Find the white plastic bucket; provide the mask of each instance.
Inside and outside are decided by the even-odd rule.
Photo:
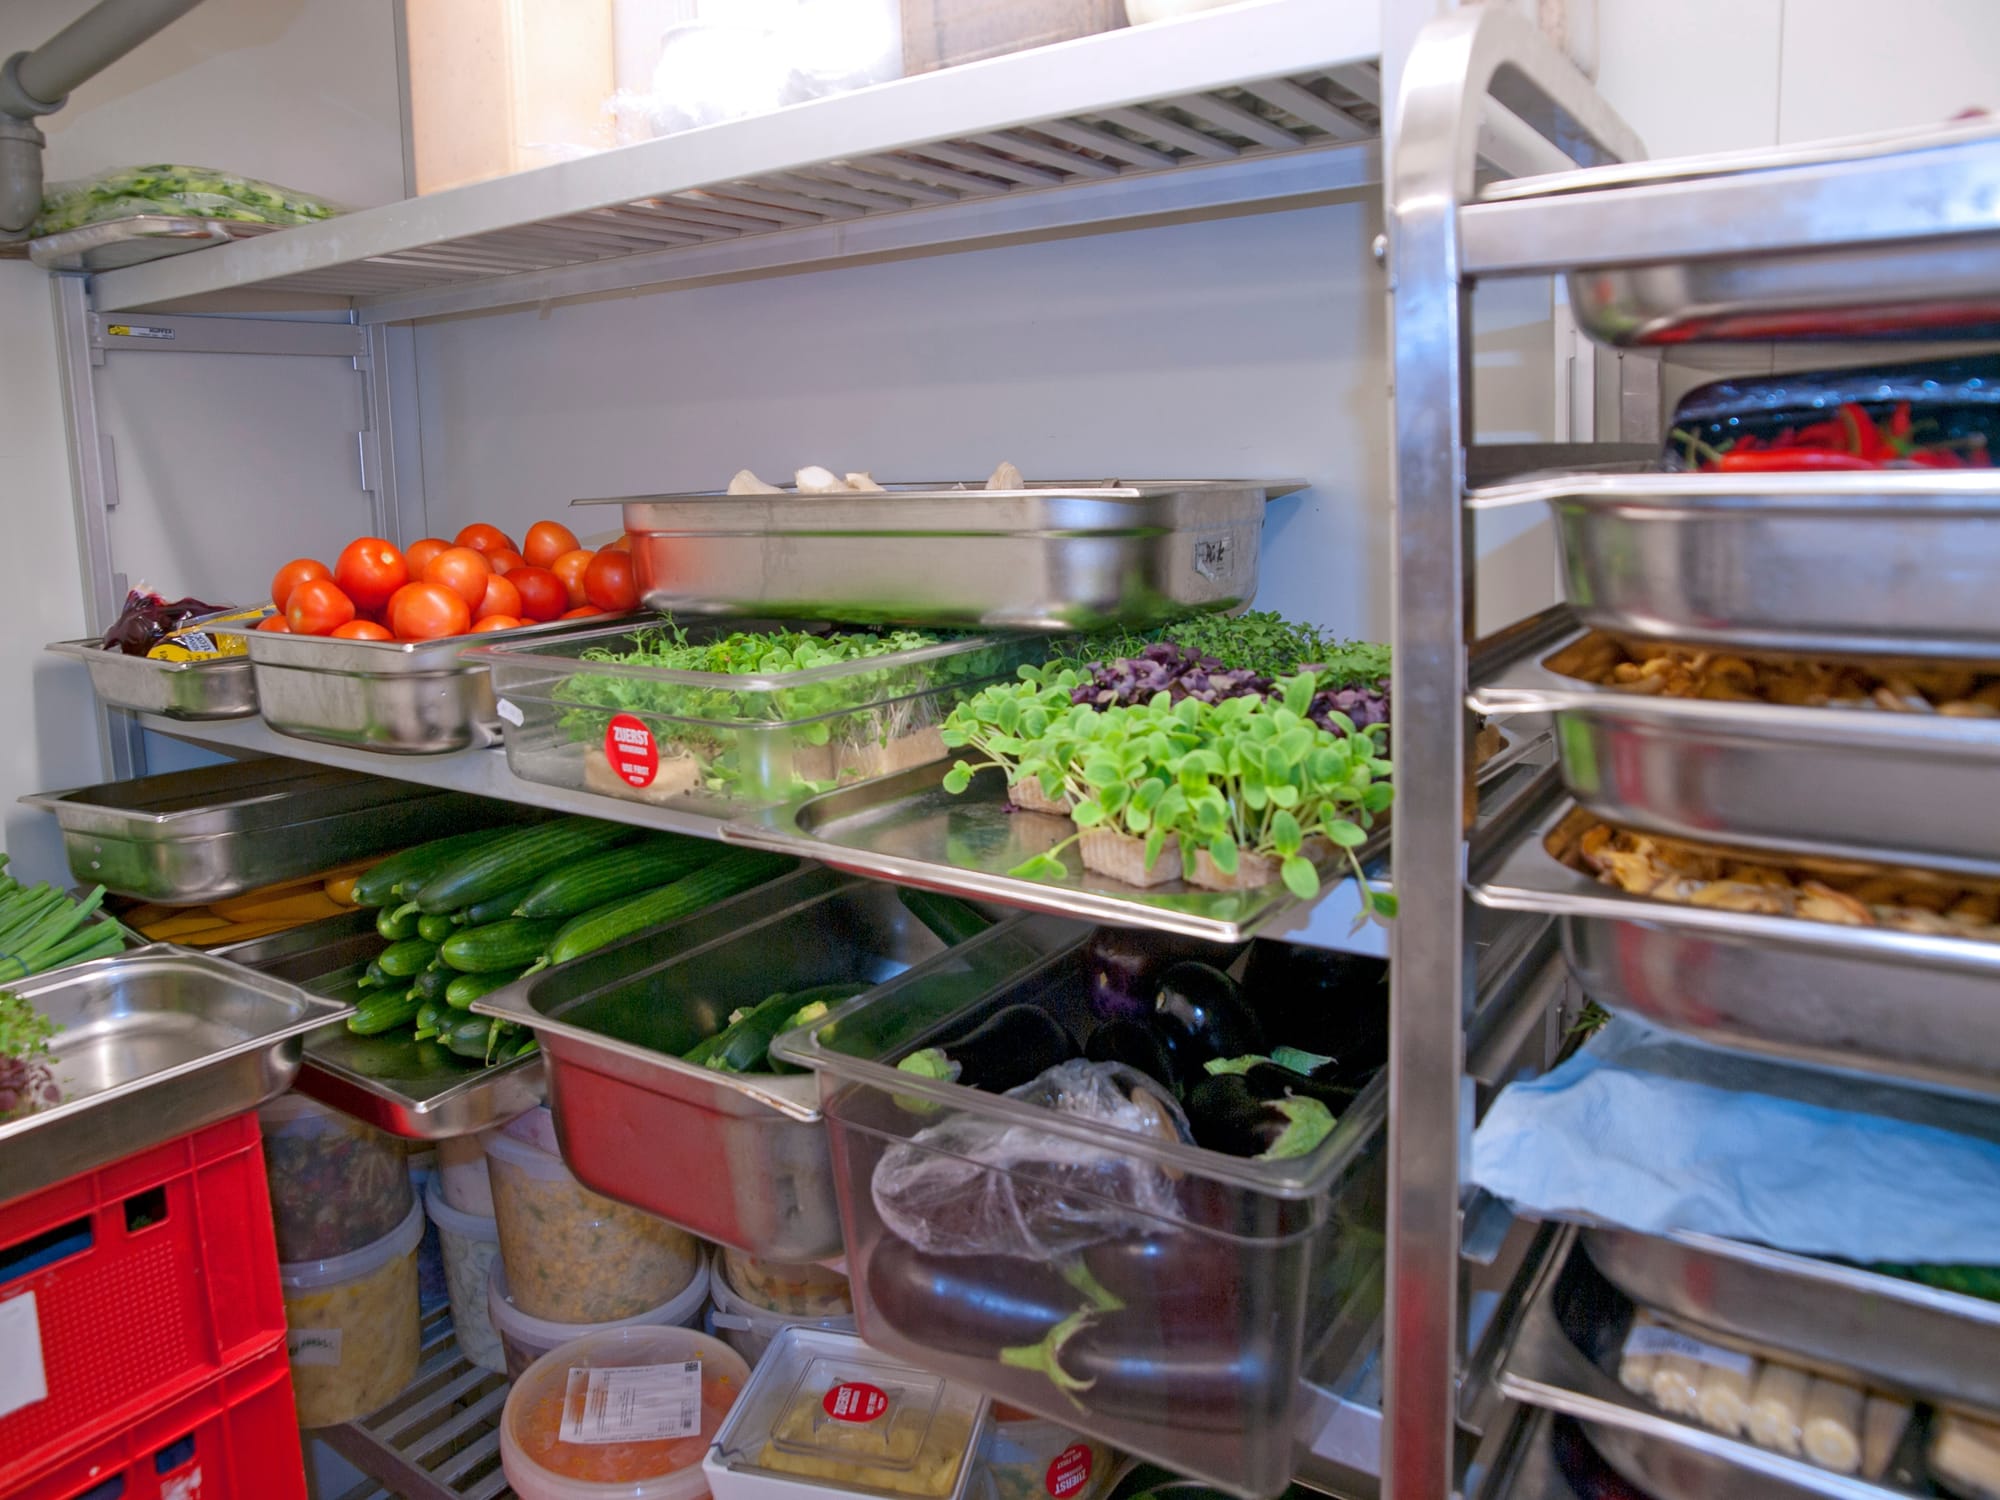
[[[520,1310],[511,1299],[503,1261],[496,1259],[491,1265],[486,1292],[488,1321],[502,1344],[506,1374],[517,1380],[536,1359],[556,1348],[585,1335],[630,1327],[661,1326],[699,1327],[711,1286],[706,1262],[699,1264],[695,1278],[676,1296],[654,1308],[624,1319],[595,1324],[568,1324],[537,1318]]]
[[[403,1390],[415,1376],[420,1352],[420,1329],[415,1256],[425,1225],[422,1207],[414,1204],[401,1223],[387,1235],[356,1250],[322,1260],[280,1264],[279,1271],[288,1327],[287,1346],[300,1425],[316,1427],[349,1421],[374,1411]]]
[[[438,1181],[434,1180],[426,1188],[425,1207],[438,1232],[455,1335],[462,1354],[473,1363],[497,1373],[506,1372],[505,1354],[489,1317],[487,1291],[490,1269],[499,1256],[499,1238],[495,1219],[462,1212],[444,1201]]]

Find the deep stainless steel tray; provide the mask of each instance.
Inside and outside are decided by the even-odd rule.
[[[28,241],[28,257],[35,265],[48,270],[97,272],[120,268],[267,233],[287,226],[162,214],[142,214],[100,223],[83,225]]]
[[[1580,635],[1474,689],[1468,700],[1473,709],[1497,718],[1526,714],[1553,714],[1564,784],[1581,805],[1609,821],[1692,840],[1931,867],[1990,877],[2000,876],[2000,801],[1992,794],[2000,768],[2000,721],[1836,707],[1804,707],[1681,698],[1627,692],[1561,674],[1549,667]]]
[[[762,1258],[803,1263],[842,1254],[841,1220],[816,1076],[809,1073],[726,1075],[680,1060],[678,1054],[723,1025],[731,1010],[774,993],[833,983],[879,983],[944,950],[945,944],[914,919],[891,887],[810,865],[720,905],[482,998],[473,1008],[533,1027],[549,1060],[550,1092],[565,1161],[587,1186]],[[671,1152],[645,1149],[639,1142],[668,1142]]]
[[[1883,1500],[1910,1492],[1836,1473],[1665,1415],[1623,1389],[1606,1365],[1622,1343],[1632,1310],[1628,1300],[1602,1280],[1575,1248],[1559,1248],[1538,1276],[1523,1323],[1498,1378],[1502,1391],[1513,1399],[1578,1420],[1591,1444],[1614,1471],[1658,1500],[1802,1500],[1808,1496],[1835,1500]],[[1829,1362],[1829,1372],[1858,1377],[1853,1368]]]
[[[2000,611],[1992,606],[1991,583],[2000,569],[2000,472],[1908,470],[1851,473],[1693,474],[1618,469],[1546,474],[1474,491],[1470,504],[1479,509],[1546,501],[1555,516],[1567,599],[1583,623],[1630,636],[1724,645],[1734,650],[1966,660],[2000,660]]]
[[[81,661],[87,667],[95,695],[106,705],[136,712],[151,712],[182,720],[206,720],[250,716],[258,711],[250,661],[245,655],[206,661],[168,661],[130,656],[121,651],[104,648],[95,638],[51,643],[46,650]]]
[[[52,1065],[63,1096],[58,1104],[0,1125],[0,1203],[252,1108],[287,1089],[299,1068],[305,1034],[347,1015],[352,1008],[215,957],[156,943],[111,957],[11,982],[8,987],[56,1023]]]
[[[1046,630],[1156,624],[1198,610],[1225,610],[1255,597],[1265,502],[1303,487],[1299,481],[1162,481],[1030,484],[1019,490],[989,491],[980,484],[899,484],[871,494],[733,496],[722,493],[622,497],[573,503],[622,505],[643,601],[650,608],[682,614],[776,614],[791,618]]]
[[[1592,1228],[1581,1233],[1581,1245],[1600,1274],[1632,1300],[1724,1338],[1732,1337],[1801,1355],[1806,1361],[1853,1369],[1888,1388],[1990,1411],[2000,1407],[2000,1305],[1866,1270],[1700,1234],[1651,1235]]]
[[[1543,842],[1574,805],[1561,797],[1545,815],[1527,824],[1511,847],[1473,874],[1472,899],[1487,907],[1559,915],[1566,957],[1579,983],[1608,1009],[1634,1012],[1663,1027],[1710,1043],[1842,1071],[1892,1076],[1935,1089],[1985,1096],[2000,1096],[2000,943],[1674,904],[1620,891],[1558,861]]]
[[[402,783],[286,760],[264,758],[26,797],[20,801],[56,815],[71,870],[77,880],[160,904],[200,904],[313,873],[341,862],[440,836],[483,817],[488,804],[466,794],[415,790]]]

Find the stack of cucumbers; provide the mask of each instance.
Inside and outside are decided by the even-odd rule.
[[[367,993],[348,1025],[356,1034],[375,1035],[411,1025],[418,1040],[435,1038],[457,1056],[492,1064],[525,1054],[535,1046],[532,1035],[515,1026],[468,1012],[475,999],[530,974],[720,901],[774,877],[791,863],[779,856],[572,815],[535,824],[454,835],[395,854],[360,876],[353,889],[357,904],[378,909],[377,930],[390,945],[371,962],[359,985]]]

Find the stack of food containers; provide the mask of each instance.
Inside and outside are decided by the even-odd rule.
[[[794,1326],[850,1333],[855,1329],[852,1295],[845,1275],[827,1266],[761,1260],[733,1248],[719,1246],[711,1264],[710,1290],[713,1306],[708,1319],[708,1329],[756,1365],[781,1330]]]

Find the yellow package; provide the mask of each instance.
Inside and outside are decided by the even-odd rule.
[[[192,620],[166,635],[147,652],[148,659],[169,661],[206,661],[247,654],[247,644],[241,636],[214,634],[215,626],[253,626],[265,616],[266,608],[260,607],[226,611]]]

